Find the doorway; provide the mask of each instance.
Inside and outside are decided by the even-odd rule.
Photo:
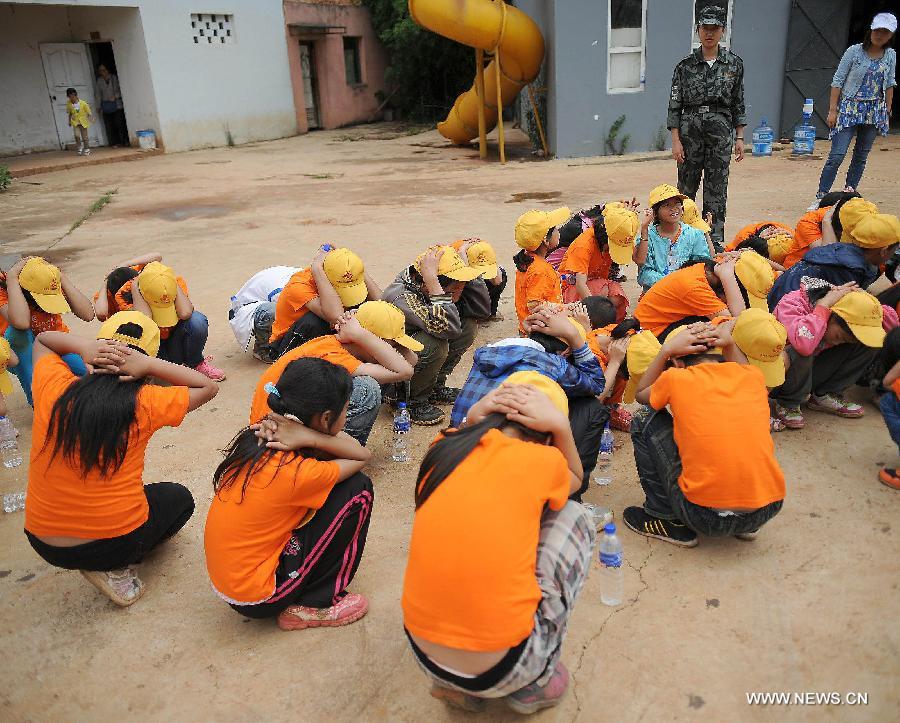
[[[308,130],[320,128],[318,109],[318,92],[314,56],[314,44],[307,42],[300,42],[299,46],[300,52],[300,59],[304,90],[304,97]]]
[[[121,88],[119,88],[119,99],[114,108],[112,102],[107,102],[104,109],[102,96],[106,88],[107,96],[112,95],[111,91],[118,86],[119,82],[112,42],[106,41],[88,43],[92,63],[91,67],[94,77],[97,105],[95,116],[99,122],[102,118],[107,144],[114,147],[130,145],[127,123],[124,106],[121,96]],[[110,77],[109,81],[101,79],[98,69],[101,65],[108,70]]]
[[[39,45],[51,105],[61,150],[75,144],[73,130],[69,122],[66,90],[71,87],[75,89],[80,99],[86,101],[95,114],[95,122],[90,126],[88,137],[91,145],[103,145],[105,140],[102,131],[102,123],[97,122],[97,106],[94,95],[94,87],[90,56],[85,43],[48,43]]]

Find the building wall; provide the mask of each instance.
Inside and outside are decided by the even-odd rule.
[[[307,132],[307,125],[299,47],[300,42],[311,42],[318,87],[318,109],[320,124],[322,128],[335,128],[354,123],[372,120],[380,104],[376,94],[384,91],[384,77],[387,64],[387,54],[374,31],[369,10],[350,0],[343,0],[335,3],[300,2],[284,0],[284,17],[287,33],[288,55],[298,131]],[[359,37],[362,83],[351,86],[346,82],[343,37]],[[346,32],[317,35],[305,33],[299,28],[292,30],[291,25],[344,27]]]

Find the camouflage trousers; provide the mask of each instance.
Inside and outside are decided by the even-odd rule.
[[[683,114],[679,131],[685,157],[684,162],[678,165],[678,191],[695,200],[702,177],[703,185],[702,213],[712,212],[713,216],[711,239],[719,245],[723,245],[724,227],[726,214],[728,183],[731,156],[734,143],[734,130],[728,117],[722,113]]]

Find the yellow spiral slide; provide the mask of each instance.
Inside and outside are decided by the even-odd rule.
[[[494,57],[484,74],[485,123],[487,132],[496,126],[498,115],[497,101],[498,95],[497,83],[499,78],[502,106],[510,105],[523,88],[533,81],[539,72],[544,56],[544,38],[539,28],[528,15],[500,0],[407,0],[411,16],[420,26],[447,38],[482,51],[493,53]],[[454,143],[463,144],[479,137],[479,102],[476,84],[457,98],[446,119],[437,126],[440,133]]]

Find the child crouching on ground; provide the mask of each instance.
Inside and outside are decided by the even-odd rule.
[[[568,687],[568,672],[559,660],[568,620],[587,574],[594,537],[594,523],[583,506],[566,499],[582,485],[582,467],[569,425],[567,396],[555,382],[536,372],[518,372],[471,408],[464,428],[447,431],[428,451],[420,467],[415,496],[416,509],[402,598],[404,626],[417,661],[432,683],[431,696],[473,712],[483,709],[488,698],[503,698],[514,711],[527,714],[558,703]]]
[[[710,324],[699,322],[668,338],[640,381],[636,399],[645,405],[635,416],[632,431],[635,459],[645,498],[643,507],[631,506],[623,511],[624,524],[636,533],[686,547],[697,546],[697,533],[713,536],[736,536],[750,540],[757,530],[780,511],[785,493],[784,476],[774,456],[774,446],[769,429],[769,407],[764,373],[755,365],[750,365],[733,340],[738,336],[755,337],[758,323],[751,317],[746,324],[738,317],[730,337],[718,337]],[[721,344],[722,355],[709,354],[708,348]],[[769,364],[783,364],[780,355]]]
[[[559,245],[559,225],[563,223],[570,213],[568,208],[562,207],[550,212],[531,210],[520,216],[515,225],[515,241],[521,249],[513,258],[517,270],[515,282],[515,304],[519,325],[519,333],[523,336],[527,333],[524,326],[524,320],[546,303],[561,305],[563,300],[560,276],[547,260],[547,256]]]
[[[900,448],[900,327],[896,327],[889,332],[885,338],[882,355],[883,365],[888,371],[883,380],[883,385],[887,390],[878,402],[886,425],[893,441]],[[886,485],[900,490],[900,474],[896,468],[883,467],[879,474],[879,479]]]
[[[318,358],[304,358],[291,362],[270,390],[268,404],[274,413],[260,424],[245,428],[233,439],[214,475],[214,494],[205,528],[205,546],[208,575],[216,593],[240,614],[252,618],[276,618],[282,630],[348,625],[366,615],[369,601],[360,594],[346,592],[363,555],[374,493],[369,478],[360,472],[372,454],[343,431],[352,384],[347,370]]]

